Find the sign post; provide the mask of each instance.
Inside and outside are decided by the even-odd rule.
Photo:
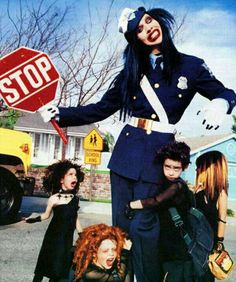
[[[0,94],[7,105],[11,108],[33,113],[37,111],[38,109],[54,100],[59,82],[60,76],[47,54],[39,51],[24,47],[21,47],[0,59]],[[67,139],[62,129],[58,125],[56,121],[52,119],[52,124],[59,134],[65,144],[67,144]]]
[[[85,158],[84,160],[85,164],[90,164],[90,179],[89,200],[91,200],[92,196],[92,187],[94,176],[94,169],[95,165],[97,165],[101,163],[101,152],[103,149],[103,139],[102,137],[96,129],[94,129],[88,133],[84,139]]]

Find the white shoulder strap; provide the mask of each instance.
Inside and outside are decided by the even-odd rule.
[[[152,106],[159,118],[160,122],[167,123],[169,123],[167,115],[158,97],[150,84],[150,83],[145,75],[144,75],[140,83],[140,85],[143,91],[151,106]]]

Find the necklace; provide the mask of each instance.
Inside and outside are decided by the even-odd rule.
[[[57,196],[60,200],[60,198],[66,198],[64,199],[70,198],[71,198],[71,199],[75,196],[71,194],[69,195],[64,195],[59,193]]]
[[[60,189],[58,195],[56,196],[60,199],[63,198],[68,199],[66,198],[71,198],[71,199],[75,196],[69,191],[65,191],[67,190]]]

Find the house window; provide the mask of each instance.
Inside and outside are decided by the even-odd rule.
[[[60,138],[59,136],[55,136],[55,140],[54,153],[54,159],[60,159],[61,157],[61,152],[60,148],[62,147],[60,145],[61,141],[60,143]]]
[[[39,133],[35,133],[34,136],[34,151],[33,155],[34,157],[38,157],[39,148],[40,142],[40,135]]]
[[[80,153],[81,142],[81,138],[75,138],[75,150],[74,157],[75,159],[79,159]]]

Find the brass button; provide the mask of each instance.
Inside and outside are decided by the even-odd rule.
[[[129,136],[130,133],[128,132],[127,131],[126,136]]]
[[[159,83],[155,83],[154,86],[154,88],[159,88],[160,84],[159,86]]]
[[[181,98],[182,98],[182,94],[178,94],[178,97]]]
[[[154,119],[158,116],[157,115],[153,113],[151,116],[152,119]]]
[[[135,96],[133,96],[133,98],[135,101],[137,97]]]

